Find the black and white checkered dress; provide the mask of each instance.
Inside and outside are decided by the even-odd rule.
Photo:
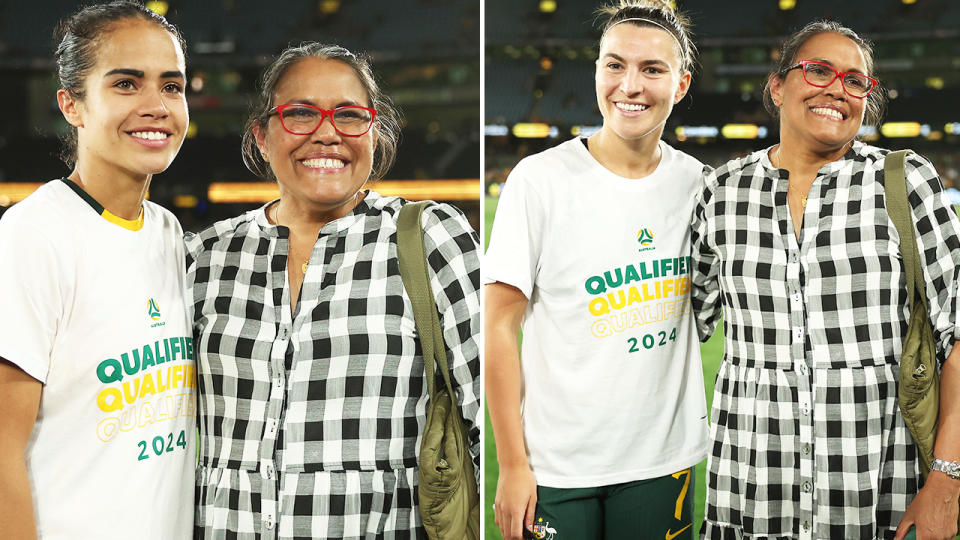
[[[424,537],[416,504],[417,457],[427,402],[424,366],[410,303],[399,275],[396,246],[396,215],[404,201],[370,192],[348,216],[328,223],[320,232],[302,287],[296,313],[291,315],[287,280],[288,228],[268,224],[263,208],[218,223],[198,235],[188,235],[188,274],[192,289],[195,342],[199,372],[200,459],[197,474],[197,537],[208,539],[330,538],[383,539]],[[479,468],[479,285],[478,238],[463,215],[450,205],[439,204],[424,211],[426,246],[432,281],[462,415],[466,421],[475,466]]]
[[[887,151],[856,142],[843,158],[821,168],[809,194],[799,243],[787,205],[788,172],[773,168],[765,150],[728,163],[708,175],[693,222],[694,305],[702,338],[711,334],[723,308],[726,351],[717,377],[713,403],[706,517],[702,535],[707,538],[891,538],[920,481],[916,450],[899,411],[896,391],[902,340],[907,327],[908,305],[897,230],[886,213],[883,168]],[[960,226],[933,166],[921,156],[909,155],[906,166],[909,195],[923,265],[932,324],[942,362],[958,334],[956,313],[960,243]]]

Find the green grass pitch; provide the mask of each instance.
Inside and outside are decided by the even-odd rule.
[[[483,506],[485,513],[485,540],[501,540],[501,536],[494,520],[492,505],[496,492],[498,469],[494,436],[489,420],[489,416],[485,414],[484,464],[485,468],[484,482],[485,486],[485,499]],[[701,346],[707,407],[711,405],[715,378],[722,356],[723,346],[722,326],[718,325],[717,330],[708,342]],[[696,479],[694,528],[698,530],[703,518],[706,486],[705,479],[705,471],[706,461],[696,465]],[[493,222],[497,199],[487,196],[484,206],[485,242],[489,240],[490,229]]]

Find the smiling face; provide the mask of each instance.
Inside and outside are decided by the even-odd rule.
[[[294,197],[300,203],[326,211],[344,207],[345,213],[352,209],[351,202],[370,176],[376,137],[376,126],[360,137],[350,137],[339,134],[327,116],[312,135],[296,135],[285,131],[277,114],[272,114],[264,128],[254,127],[258,148],[270,166],[280,186],[283,197]],[[326,110],[348,105],[371,106],[365,89],[353,68],[338,60],[309,57],[299,61],[287,70],[277,84],[273,97],[274,106],[294,103],[307,104]]]
[[[660,138],[665,123],[673,108],[686,94],[690,81],[690,74],[683,71],[679,48],[673,36],[665,30],[651,27],[641,27],[628,23],[621,23],[608,30],[601,42],[600,56],[596,64],[595,80],[598,105],[604,120],[604,129],[608,129],[624,140],[634,140],[649,137]]]
[[[65,90],[58,91],[58,101],[65,118],[78,129],[77,168],[89,174],[122,175],[140,177],[161,172],[169,166],[181,147],[189,120],[184,91],[185,58],[175,37],[154,23],[138,19],[124,19],[101,36],[96,53],[96,62],[84,80],[84,94],[82,98],[74,98]]]
[[[790,71],[781,79],[775,76],[770,79],[771,95],[775,103],[780,103],[780,117],[781,137],[794,140],[803,146],[815,151],[828,151],[841,149],[856,137],[864,118],[867,100],[852,97],[845,92],[839,78],[826,87],[821,88],[808,84],[804,79],[801,67]],[[860,47],[851,39],[836,33],[829,32],[815,35],[806,41],[797,52],[792,64],[805,60],[814,60],[829,65],[838,72],[857,72],[867,74],[866,61]]]

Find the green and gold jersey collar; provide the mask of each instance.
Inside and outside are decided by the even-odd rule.
[[[86,202],[101,216],[108,221],[121,227],[133,231],[138,231],[143,228],[144,218],[144,212],[142,207],[139,215],[136,220],[128,220],[115,215],[105,208],[79,186],[67,178],[61,178],[60,180],[73,190],[79,196]]]

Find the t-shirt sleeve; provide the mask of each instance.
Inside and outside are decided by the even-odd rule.
[[[543,245],[545,213],[541,199],[528,177],[528,163],[522,161],[514,169],[509,176],[499,198],[488,248],[483,259],[483,280],[485,284],[499,282],[516,287],[529,299],[532,295]]]
[[[50,368],[50,359],[58,328],[62,321],[64,307],[63,290],[66,285],[58,274],[62,254],[58,254],[54,245],[46,235],[17,216],[9,215],[8,219],[0,220],[0,283],[8,284],[0,302],[0,356],[41,382],[45,382]]]

